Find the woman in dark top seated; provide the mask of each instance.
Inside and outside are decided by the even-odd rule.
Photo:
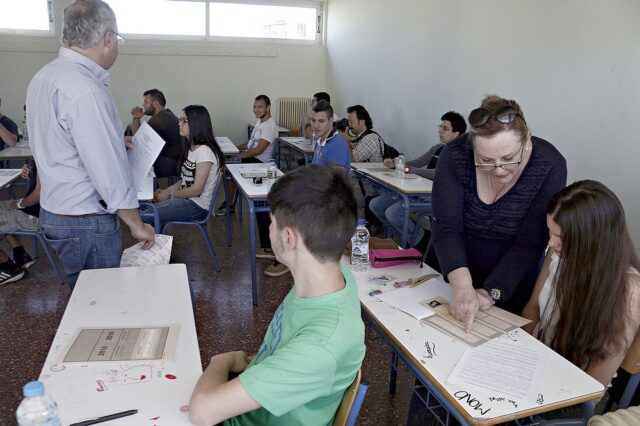
[[[433,186],[433,245],[442,274],[452,283],[454,295],[450,306],[452,314],[470,330],[478,310],[487,308],[494,304],[519,315],[530,296],[540,267],[547,241],[546,206],[554,194],[565,187],[567,174],[565,158],[548,142],[531,135],[520,106],[514,101],[490,95],[483,100],[481,107],[472,111],[469,116],[471,131],[446,145],[439,159]]]

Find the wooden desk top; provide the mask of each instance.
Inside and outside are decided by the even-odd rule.
[[[265,177],[263,183],[259,185],[254,184],[250,178],[243,178],[241,172],[249,173],[253,172],[266,174],[268,163],[248,163],[246,164],[228,164],[227,168],[243,193],[249,199],[265,199],[270,189],[270,186]],[[284,173],[278,170],[278,176],[282,176]]]
[[[13,147],[8,147],[0,151],[0,160],[11,159],[17,159],[22,158],[26,159],[33,158],[33,155],[28,141],[21,141]]]
[[[313,154],[314,151],[313,146],[310,140],[299,137],[280,137],[279,139],[286,144],[295,148],[305,153]]]
[[[238,154],[239,150],[235,144],[227,137],[221,136],[223,137],[215,137],[216,141],[220,147],[221,151],[225,154]]]

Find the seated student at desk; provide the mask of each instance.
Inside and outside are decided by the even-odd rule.
[[[547,223],[549,230],[549,240],[547,254],[531,298],[521,314],[533,322],[523,328],[606,386],[610,384],[613,376],[637,333],[640,322],[640,262],[635,252],[626,225],[624,210],[619,200],[609,189],[599,182],[587,180],[574,183],[556,194],[547,207]]]
[[[316,138],[314,142],[314,152],[312,164],[324,165],[333,165],[343,167],[348,173],[351,163],[351,154],[347,143],[333,126],[334,119],[333,118],[334,112],[330,104],[325,101],[319,101],[313,109],[311,121],[313,128],[313,132]]]
[[[433,146],[423,155],[406,163],[405,172],[418,175],[433,180],[435,175],[436,166],[440,153],[445,145],[466,132],[466,124],[464,119],[458,112],[450,111],[441,116],[441,122],[438,127],[439,143]],[[402,233],[404,218],[404,209],[401,198],[391,193],[385,193],[372,199],[368,207],[378,220],[387,226],[391,226],[398,235]],[[414,239],[410,244],[424,250],[427,246],[430,235],[420,228]],[[385,159],[384,164],[392,170],[395,166],[396,159]],[[416,223],[410,220],[407,228],[410,235],[414,234]]]
[[[0,234],[7,232],[19,230],[37,230],[39,226],[38,218],[40,210],[40,183],[35,166],[32,168],[25,164],[22,169],[22,177],[29,180],[28,187],[25,197],[17,200],[8,200],[0,201]],[[16,236],[8,234],[5,239],[12,249],[12,260],[0,249],[0,285],[16,281],[22,278],[29,267],[35,262],[25,250]]]
[[[5,115],[0,112],[0,149],[3,149],[8,146],[12,147],[16,145],[18,141],[18,128],[15,122]],[[0,107],[1,105],[1,98],[0,100]]]
[[[162,227],[167,221],[194,221],[204,219],[207,214],[220,168],[224,166],[224,157],[214,137],[211,120],[208,110],[203,105],[191,105],[184,108],[179,119],[179,127],[180,135],[189,141],[180,161],[181,167],[181,181],[177,182],[166,189],[158,189],[153,196],[159,201],[156,205]],[[147,223],[153,223],[153,215],[146,211],[141,211],[142,218]]]
[[[531,135],[523,113],[517,102],[490,95],[469,116],[470,132],[445,145],[439,159],[433,186],[433,244],[437,260],[430,251],[426,262],[437,267],[453,286],[451,313],[470,330],[477,312],[495,302],[499,307],[519,314],[529,299],[537,277],[546,244],[546,207],[550,199],[565,186],[567,172],[565,158],[548,142]]]
[[[200,425],[211,425],[226,420],[224,425],[326,425],[331,423],[346,389],[355,378],[365,354],[364,327],[360,314],[360,304],[355,281],[349,269],[339,266],[343,250],[355,229],[357,213],[355,200],[348,177],[336,168],[311,166],[296,169],[275,182],[269,194],[272,222],[270,228],[270,236],[277,259],[289,267],[294,279],[293,288],[276,311],[258,353],[250,359],[242,350],[215,355],[194,389],[190,404],[191,421]],[[241,373],[236,379],[228,380],[229,373]]]

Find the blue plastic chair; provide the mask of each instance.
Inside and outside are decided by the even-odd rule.
[[[217,272],[222,271],[217,261],[215,249],[210,239],[207,228],[207,224],[210,217],[211,217],[214,210],[217,196],[224,174],[221,169],[218,174],[207,214],[205,218],[199,221],[168,221],[162,228],[162,234],[166,234],[167,228],[172,225],[179,225],[196,226],[199,230],[206,244],[215,268]],[[157,217],[157,212],[154,218]]]
[[[346,390],[341,403],[334,418],[333,426],[355,426],[361,408],[369,386],[360,383],[361,379],[361,371],[359,370],[353,382]]]

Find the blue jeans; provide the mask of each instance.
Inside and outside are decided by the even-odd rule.
[[[384,225],[387,229],[391,229],[392,234],[402,235],[404,219],[404,209],[402,201],[398,196],[389,193],[385,193],[374,198],[370,201],[369,208],[373,213]],[[420,225],[416,238],[409,242],[410,247],[416,244],[424,237],[424,231]],[[411,238],[415,230],[416,224],[409,218],[408,225],[408,232],[407,239]]]
[[[42,208],[40,214],[40,224],[48,243],[55,251],[63,264],[69,286],[73,290],[79,274],[83,269],[95,269],[119,267],[121,256],[121,237],[119,223],[116,215],[105,214],[97,215],[86,215],[74,217],[54,214]]]
[[[154,205],[158,212],[161,228],[169,221],[176,221],[193,222],[202,220],[207,218],[208,210],[203,209],[190,199],[172,198],[165,201],[159,202]],[[141,212],[142,220],[146,223],[153,225],[154,221],[153,210],[142,207]]]

